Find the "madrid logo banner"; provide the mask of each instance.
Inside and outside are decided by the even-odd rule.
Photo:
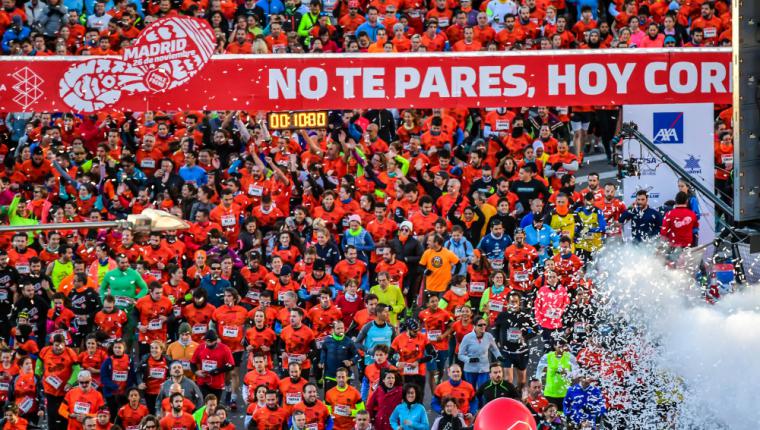
[[[680,165],[689,174],[709,189],[714,189],[714,156],[713,103],[701,103],[697,104],[667,104],[623,106],[623,121],[637,123],[640,132]],[[631,157],[641,159],[640,176],[628,176],[623,179],[624,203],[630,204],[634,203],[636,192],[642,189],[648,191],[650,207],[658,208],[670,199],[674,201],[678,176],[656,156],[636,141],[624,141],[623,150],[624,159]],[[714,240],[714,205],[708,200],[703,198],[699,200],[701,216],[699,220],[699,239],[700,245]]]
[[[0,111],[70,111],[86,113],[103,110],[143,111],[148,110],[234,110],[299,111],[335,109],[412,107],[416,108],[455,107],[606,105],[642,104],[657,100],[662,103],[731,103],[731,52],[725,48],[691,50],[683,49],[600,50],[390,54],[223,55],[212,55],[215,48],[214,34],[206,21],[187,17],[173,17],[159,20],[147,27],[121,57],[0,57]]]

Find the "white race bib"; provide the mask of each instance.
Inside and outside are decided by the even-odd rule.
[[[73,410],[74,413],[79,414],[89,414],[90,412],[91,405],[89,403],[79,402],[75,402]]]
[[[183,369],[184,370],[186,371],[191,370],[191,366],[190,362],[186,360],[182,360],[181,362]]]
[[[217,362],[213,360],[202,360],[202,370],[205,372],[209,372],[214,370],[217,369]]]
[[[449,19],[446,17],[440,17],[439,16],[438,21],[439,28],[444,28],[449,26]]]
[[[298,393],[286,393],[285,400],[286,400],[286,404],[290,405],[294,405],[300,403],[301,401],[301,394],[300,392]]]
[[[19,404],[19,408],[24,414],[30,411],[30,410],[34,404],[34,400],[30,397],[24,397],[22,401]]]
[[[151,169],[155,168],[156,163],[155,160],[146,158],[141,161],[140,165],[142,168]]]
[[[713,38],[717,36],[717,28],[713,27],[707,27],[703,29],[705,39],[706,38]]]
[[[509,130],[510,126],[510,121],[506,119],[497,119],[495,122],[496,130],[499,131],[505,131]]]
[[[224,337],[231,338],[235,338],[237,337],[239,332],[239,328],[235,327],[225,326],[222,331],[222,336]]]
[[[54,375],[50,375],[45,378],[46,382],[55,389],[58,389],[61,385],[63,381],[58,377]]]
[[[398,363],[400,368],[401,368],[402,374],[407,375],[415,375],[419,373],[419,363],[416,362],[412,363],[406,362],[402,362],[404,363]]]
[[[208,328],[207,325],[199,324],[198,325],[194,325],[192,328],[192,334],[204,334],[206,333]]]
[[[130,298],[122,296],[118,296],[116,297],[115,298],[115,304],[117,307],[121,307],[123,308],[127,307],[131,305],[132,301]]]
[[[236,225],[236,217],[233,215],[225,215],[221,217],[221,225],[224,227],[231,227],[235,225]]]
[[[113,370],[112,380],[116,382],[126,382],[128,378],[128,371],[121,371]]]
[[[502,312],[504,306],[504,302],[502,301],[496,301],[492,300],[490,301],[489,302],[489,310],[495,312]]]
[[[504,260],[503,258],[499,258],[497,259],[490,259],[490,261],[492,269],[498,270],[503,269],[504,265]]]
[[[295,363],[300,364],[306,361],[306,355],[302,354],[288,354],[288,363]]]
[[[157,330],[161,330],[163,326],[163,324],[160,320],[157,319],[149,321],[148,328],[148,330],[152,330],[153,331]]]
[[[249,187],[248,192],[250,195],[259,197],[263,195],[263,187],[259,185],[257,185],[251,184]]]
[[[586,330],[585,329],[585,323],[583,322],[576,322],[573,327],[573,330],[575,334],[581,334],[579,335],[585,334]]]
[[[521,330],[518,328],[510,328],[507,332],[507,340],[508,342],[517,343],[519,342],[522,334]]]
[[[164,368],[150,368],[149,370],[149,374],[150,378],[157,379],[164,379],[166,374],[166,369]]]
[[[471,282],[470,285],[470,293],[483,293],[486,287],[486,286],[485,282]]]
[[[8,383],[0,383],[0,391],[3,392],[8,392],[10,387],[10,384]]]
[[[436,342],[441,338],[442,332],[441,330],[432,330],[427,332],[427,336],[429,341],[432,342]]]
[[[546,312],[546,317],[552,319],[556,319],[560,318],[561,314],[561,310],[558,308],[548,308]]]
[[[334,414],[338,416],[350,417],[351,415],[351,409],[349,406],[345,405],[335,405],[334,410]]]
[[[733,155],[727,154],[725,154],[721,156],[721,160],[723,164],[733,164]]]
[[[514,280],[517,282],[525,282],[529,281],[530,273],[529,271],[517,271],[519,272],[514,272]]]

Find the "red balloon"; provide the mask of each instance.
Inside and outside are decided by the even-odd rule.
[[[497,398],[486,404],[480,411],[475,419],[474,430],[536,430],[537,426],[533,417],[529,410],[522,402],[509,398]]]

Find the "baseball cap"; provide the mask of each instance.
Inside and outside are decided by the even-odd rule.
[[[218,340],[218,336],[215,330],[210,330],[208,331],[207,331],[204,337],[204,340],[209,341],[214,341]]]
[[[672,36],[669,35],[664,38],[664,43],[676,43],[676,39]]]
[[[353,214],[348,217],[348,222],[353,222],[353,221],[361,223],[361,218],[359,215]]]
[[[281,269],[279,277],[280,276],[287,276],[291,274],[292,272],[292,267],[289,265],[283,265],[283,266]]]
[[[324,271],[326,267],[325,261],[322,259],[318,259],[314,261],[312,269],[315,271]]]
[[[411,221],[407,220],[404,220],[399,226],[400,229],[407,228],[411,231],[413,231],[413,225]]]

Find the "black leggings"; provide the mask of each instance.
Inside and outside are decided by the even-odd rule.
[[[47,401],[48,419],[48,426],[50,430],[66,430],[68,426],[68,422],[64,418],[59,415],[58,411],[63,400],[63,397],[53,396],[46,393],[45,396]]]
[[[109,396],[105,398],[107,406],[111,412],[111,422],[115,422],[115,420],[118,416],[114,411],[118,411],[120,407],[127,403],[126,396],[122,395],[112,395],[114,396]]]

